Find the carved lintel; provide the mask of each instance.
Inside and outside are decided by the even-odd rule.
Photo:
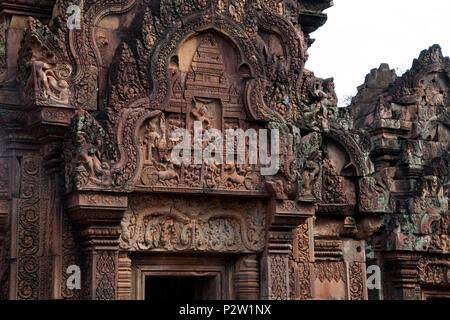
[[[130,196],[130,205],[121,224],[122,232],[120,246],[122,250],[136,251],[169,252],[254,253],[263,251],[265,244],[265,209],[260,201],[230,201],[226,199],[217,199],[194,197],[183,197],[173,198],[166,196],[155,196],[142,195],[138,196]]]

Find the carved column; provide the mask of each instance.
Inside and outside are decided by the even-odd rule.
[[[413,253],[405,253],[391,252],[386,254],[385,259],[390,270],[387,280],[392,283],[391,288],[392,292],[388,292],[385,296],[389,299],[408,300],[417,300],[416,291],[417,280],[418,276],[417,263],[418,257]]]
[[[293,229],[302,223],[305,223],[306,219],[314,215],[315,209],[314,204],[305,202],[299,202],[287,200],[278,200],[272,199],[270,205],[270,210],[268,216],[269,221],[268,240],[267,246],[262,258],[261,266],[262,276],[261,298],[272,300],[288,300],[290,295],[289,276],[289,255],[292,254],[292,244],[294,237]]]
[[[78,233],[82,248],[83,255],[82,276],[82,298],[96,300],[113,300],[118,298],[118,281],[119,239],[121,231],[120,224],[124,213],[127,207],[127,196],[116,194],[107,194],[91,192],[83,192],[81,193],[74,193],[68,196],[67,203],[68,212],[73,221],[78,227]]]
[[[241,300],[258,300],[260,288],[259,283],[259,263],[257,255],[247,255],[240,258],[237,264],[236,272],[235,289],[236,299]]]
[[[131,262],[128,252],[119,252],[118,273],[118,300],[130,300],[131,298],[132,273]]]

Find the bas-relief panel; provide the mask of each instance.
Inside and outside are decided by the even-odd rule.
[[[129,207],[121,224],[122,228],[122,233],[120,241],[120,248],[124,250],[154,252],[212,252],[247,253],[263,251],[265,243],[265,213],[266,208],[263,201],[258,200],[234,199],[207,199],[203,197],[198,197],[147,195],[132,195],[130,199]]]

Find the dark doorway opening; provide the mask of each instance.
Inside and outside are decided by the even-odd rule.
[[[217,299],[216,294],[216,277],[212,276],[204,276],[200,277],[192,276],[147,276],[145,279],[145,300],[200,300]]]

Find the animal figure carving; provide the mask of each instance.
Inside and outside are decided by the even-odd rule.
[[[245,175],[245,171],[239,168],[239,172],[240,173],[238,173],[237,169],[235,165],[228,165],[225,167],[225,171],[227,171],[225,182],[225,183],[229,183],[230,182],[236,184],[243,185],[245,181],[245,177],[246,176],[238,174],[241,173],[244,173]]]
[[[174,166],[172,163],[167,164],[169,165],[159,165],[161,166],[163,170],[157,172],[158,180],[161,182],[167,181],[169,180],[176,179],[178,183],[179,179],[179,174],[175,171]]]

